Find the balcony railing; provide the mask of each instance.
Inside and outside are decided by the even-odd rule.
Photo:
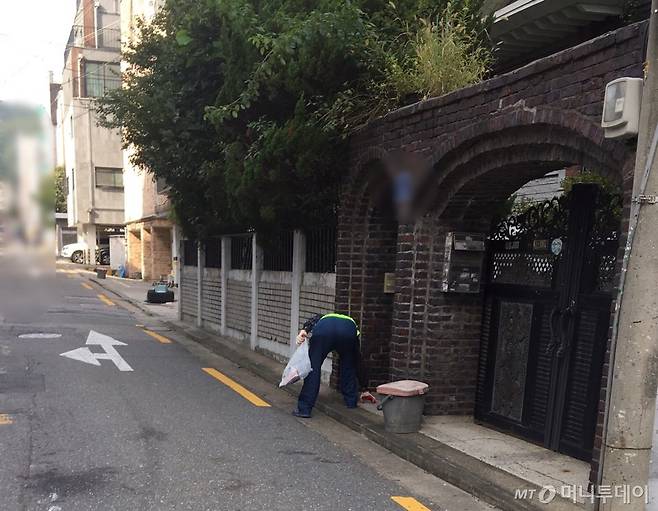
[[[109,28],[100,28],[95,31],[91,28],[86,28],[82,25],[73,25],[70,32],[64,55],[65,63],[67,60],[71,47],[94,48],[112,50],[120,50],[121,46],[121,33],[120,28],[111,27]]]

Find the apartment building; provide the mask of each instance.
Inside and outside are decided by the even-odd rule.
[[[150,280],[164,278],[174,274],[177,250],[174,223],[169,219],[170,205],[163,182],[156,180],[151,172],[137,168],[131,163],[130,158],[132,152],[129,148],[123,152],[125,216],[125,224],[127,244],[127,262],[129,276]],[[136,29],[138,18],[149,22],[164,4],[164,0],[121,0],[121,40],[125,45],[137,38]]]
[[[94,106],[94,99],[121,85],[120,68],[120,29],[119,0],[78,0],[76,13],[65,50],[61,89],[57,95],[57,128],[62,139],[61,147],[67,180],[68,225],[76,228],[78,241],[86,243],[89,249],[86,257],[93,262],[97,246],[108,245],[108,236],[124,232],[124,204],[123,157],[119,133],[99,126]]]

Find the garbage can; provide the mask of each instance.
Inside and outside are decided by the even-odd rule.
[[[106,277],[107,270],[106,269],[102,269],[98,268],[96,270],[97,278],[100,279],[105,279]]]
[[[377,408],[384,411],[384,425],[386,431],[396,433],[414,433],[420,430],[425,399],[429,386],[425,383],[412,380],[402,380],[381,385],[377,387],[377,393],[386,396]]]

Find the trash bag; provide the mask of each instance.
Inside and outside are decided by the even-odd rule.
[[[306,377],[312,370],[309,354],[309,342],[306,341],[296,349],[283,372],[282,378],[279,387],[282,387],[296,382]]]

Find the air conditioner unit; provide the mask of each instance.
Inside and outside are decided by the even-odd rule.
[[[636,78],[624,77],[612,81],[606,85],[602,119],[601,125],[604,129],[606,138],[616,139],[633,137],[638,134],[643,85],[643,78]]]

